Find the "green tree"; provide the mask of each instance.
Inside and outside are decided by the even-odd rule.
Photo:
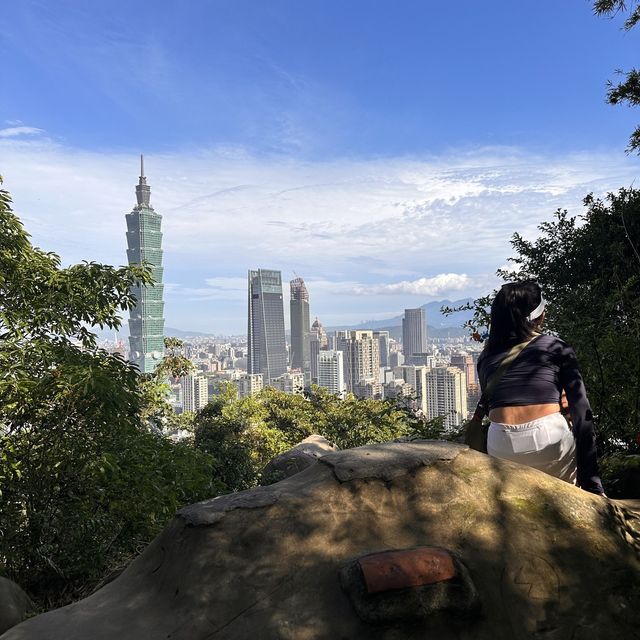
[[[607,100],[610,104],[615,105],[625,103],[629,106],[640,106],[640,70],[634,68],[625,72],[621,71],[617,72],[624,76],[624,80],[618,83],[608,82]],[[623,28],[628,31],[635,27],[640,21],[640,3],[623,0],[595,0],[593,4],[594,12],[598,15],[613,16],[619,13],[627,13]],[[640,152],[640,125],[633,132],[630,138],[628,150]]]
[[[193,365],[189,359],[185,357],[182,351],[184,343],[176,337],[164,338],[165,353],[161,362],[153,373],[141,375],[137,378],[142,397],[142,404],[140,415],[144,423],[153,430],[165,434],[175,432],[185,428],[192,430],[192,417],[189,413],[177,415],[168,400],[170,391],[169,380],[175,381],[193,371]]]
[[[116,268],[89,262],[62,268],[58,256],[33,247],[18,218],[12,213],[9,193],[0,190],[0,400],[0,571],[17,581],[45,606],[63,604],[91,588],[108,569],[134,554],[139,546],[149,541],[182,504],[210,496],[212,490],[211,457],[186,445],[174,445],[146,427],[144,412],[149,400],[137,371],[119,356],[100,350],[88,326],[119,328],[119,313],[135,304],[130,289],[135,282],[149,282],[148,270],[135,267]]]
[[[272,458],[294,446],[311,434],[322,435],[342,449],[382,442],[404,437],[435,438],[444,436],[443,420],[426,421],[416,417],[410,406],[390,400],[359,399],[352,395],[343,400],[322,388],[314,386],[306,396],[287,394],[272,388],[266,388],[257,396],[238,398],[234,385],[229,384],[221,386],[221,393],[194,417],[195,446],[214,457],[213,473],[221,493],[245,489],[260,483],[262,469]]]

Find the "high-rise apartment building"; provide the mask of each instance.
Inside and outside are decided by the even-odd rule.
[[[311,381],[312,383],[317,384],[318,378],[318,356],[320,352],[320,342],[317,337],[312,332],[310,340],[310,359]]]
[[[127,231],[127,256],[129,265],[140,265],[145,264],[151,268],[154,284],[133,286],[131,290],[137,301],[136,306],[130,310],[129,327],[130,354],[129,359],[143,373],[152,373],[163,359],[164,351],[163,285],[161,215],[155,212],[150,203],[150,188],[144,175],[144,163],[141,155],[141,173],[136,190],[137,204],[130,213],[126,215]]]
[[[328,349],[328,340],[326,331],[317,317],[311,327],[310,336],[310,359],[311,381],[317,384],[318,376],[318,360],[317,358],[320,351]]]
[[[317,357],[318,385],[326,389],[331,393],[336,395],[343,399],[346,393],[346,388],[344,378],[343,357],[343,352],[334,350],[324,350],[319,352]]]
[[[436,367],[427,371],[427,418],[431,419],[440,416],[445,416],[444,426],[449,429],[460,426],[467,417],[468,413],[466,378],[465,373],[456,367]]]
[[[259,269],[248,271],[248,338],[247,371],[250,374],[262,373],[265,386],[269,385],[271,381],[287,372],[287,357],[285,337],[281,271]]]
[[[455,366],[464,371],[466,378],[467,386],[474,386],[478,384],[478,380],[476,370],[476,365],[473,356],[467,353],[456,353],[451,355],[451,366]]]
[[[390,336],[389,331],[374,331],[374,336],[378,339],[379,343],[380,363],[380,367],[389,367],[390,340]]]
[[[392,351],[389,355],[389,362],[388,366],[393,369],[394,368],[401,366],[405,363],[405,359],[403,353],[399,351]]]
[[[310,347],[310,336],[309,299],[308,291],[302,278],[296,278],[290,282],[290,314],[291,336],[291,368],[300,369],[305,375],[305,380],[310,383],[311,370]]]
[[[195,412],[204,408],[208,402],[208,380],[204,375],[198,374],[190,374],[180,378],[180,384],[182,389],[183,411]]]
[[[415,400],[415,406],[424,416],[428,416],[428,381],[427,376],[430,370],[427,366],[404,365],[402,366],[403,378],[407,384],[411,386]]]
[[[353,330],[336,332],[336,346],[338,350],[343,352],[343,367],[346,387],[348,392],[356,393],[367,385],[378,385],[380,364],[379,341],[370,330]]]
[[[473,412],[480,399],[481,393],[476,368],[476,361],[473,355],[468,353],[457,353],[451,355],[451,366],[457,367],[463,371],[466,377],[467,395],[468,411]]]
[[[326,349],[328,345],[328,339],[326,331],[322,323],[316,318],[311,328],[311,334],[316,336],[319,342],[320,349]]]
[[[424,308],[417,308],[415,309],[405,309],[402,325],[403,352],[406,358],[415,354],[424,354],[427,350],[426,323]]]
[[[274,388],[275,388],[288,394],[296,394],[301,395],[304,393],[305,385],[305,381],[304,374],[300,372],[288,372],[271,381]]]
[[[263,388],[263,378],[262,374],[246,374],[239,377],[235,382],[238,392],[239,398],[247,397],[258,394]]]

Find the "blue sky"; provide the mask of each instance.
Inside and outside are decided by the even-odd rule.
[[[533,238],[538,224],[560,206],[578,213],[586,192],[604,193],[634,181],[639,160],[623,153],[639,112],[605,104],[606,80],[637,63],[639,33],[621,31],[620,21],[594,17],[587,0],[460,2],[261,0],[149,2],[22,1],[5,5],[0,40],[2,71],[0,98],[0,172],[34,241],[69,262],[85,259],[124,262],[124,215],[133,205],[139,153],[144,151],[154,207],[164,215],[168,325],[193,330],[242,331],[245,325],[245,280],[248,267],[280,268],[288,280],[294,271],[308,281],[313,312],[330,325],[388,316],[433,299],[474,295],[493,286],[493,272],[510,256],[509,238],[515,230]]]

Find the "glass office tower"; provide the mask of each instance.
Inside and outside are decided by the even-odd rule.
[[[290,282],[290,313],[291,335],[291,367],[302,371],[305,375],[305,384],[309,386],[311,369],[310,354],[310,332],[309,299],[308,291],[302,278],[296,278]]]
[[[247,368],[249,374],[263,374],[264,385],[287,372],[287,360],[284,323],[283,299],[281,271],[259,269],[248,271],[248,345]]]
[[[129,328],[130,336],[130,352],[129,359],[143,373],[150,373],[154,371],[163,358],[164,350],[163,285],[161,215],[156,213],[150,203],[150,188],[147,184],[144,174],[143,158],[141,155],[141,173],[136,190],[137,203],[132,212],[126,215],[127,229],[127,256],[130,265],[140,265],[145,264],[151,268],[154,285],[138,285],[131,289],[137,300],[136,306],[130,310]]]

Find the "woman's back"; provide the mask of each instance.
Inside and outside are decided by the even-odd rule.
[[[553,336],[543,335],[534,339],[514,360],[498,382],[488,402],[488,410],[500,407],[559,403],[562,389],[580,377],[574,352],[565,342]],[[501,350],[489,353],[485,348],[478,361],[478,374],[482,388],[486,388],[487,382],[495,373],[512,346],[508,346]]]

